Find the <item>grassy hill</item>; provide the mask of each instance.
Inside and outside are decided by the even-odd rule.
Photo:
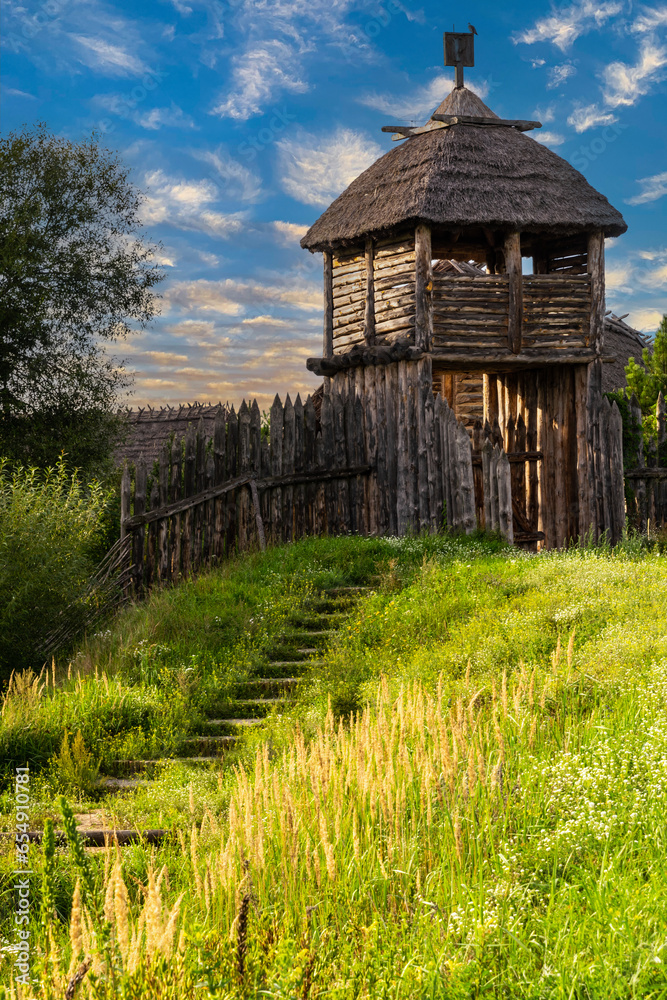
[[[525,556],[493,540],[440,536],[401,540],[317,539],[247,557],[132,607],[48,676],[15,678],[0,717],[1,829],[15,829],[14,767],[31,763],[29,827],[64,823],[54,798],[64,791],[80,826],[159,827],[170,832],[160,844],[85,852],[71,835],[68,849],[31,846],[34,986],[18,996],[63,996],[87,956],[92,964],[70,990],[90,997],[392,997],[642,998],[667,996],[666,810],[667,786],[667,563],[663,556],[625,549]],[[11,980],[13,842],[2,847],[0,983]]]

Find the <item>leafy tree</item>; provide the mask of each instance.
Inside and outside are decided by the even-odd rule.
[[[44,123],[0,138],[0,452],[15,462],[44,466],[53,464],[63,449],[73,463],[91,471],[110,452],[118,425],[114,415],[119,394],[131,381],[121,365],[104,351],[106,345],[147,324],[156,312],[156,295],[150,290],[163,276],[154,260],[159,244],[148,244],[140,230],[141,193],[128,181],[128,172],[113,152],[99,147],[96,135],[78,144],[49,133]]]
[[[664,315],[655,336],[652,349],[646,348],[642,351],[645,371],[632,357],[625,369],[628,395],[635,394],[641,408],[643,417],[644,433],[650,437],[655,437],[657,431],[656,418],[656,406],[660,392],[667,398],[667,315]]]

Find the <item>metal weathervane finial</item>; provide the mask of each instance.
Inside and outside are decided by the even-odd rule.
[[[445,66],[455,66],[455,87],[459,89],[464,87],[464,78],[463,67],[474,67],[474,38],[477,32],[473,24],[468,24],[469,33],[445,32],[444,38]]]

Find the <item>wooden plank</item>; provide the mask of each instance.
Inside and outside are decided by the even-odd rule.
[[[612,542],[614,545],[621,540],[625,524],[625,509],[623,463],[622,441],[623,433],[623,421],[615,400],[610,406],[609,433],[609,448],[611,491],[611,507],[613,527]]]
[[[289,394],[288,394],[285,401],[283,423],[283,447],[282,472],[289,476],[295,472],[295,427],[296,421],[294,407]],[[294,540],[294,510],[293,499],[294,493],[292,485],[284,487],[282,498],[282,517],[283,529],[282,536],[284,540],[289,542]]]
[[[174,439],[172,446],[171,473],[170,503],[179,502],[182,496],[182,440]],[[171,548],[171,578],[175,583],[180,579],[181,573],[181,515],[177,514],[170,518]]]
[[[130,517],[131,499],[131,481],[129,468],[126,461],[123,466],[120,491],[121,505],[120,520],[121,522],[120,535],[121,540],[127,535],[127,530],[123,526],[124,522]]]
[[[386,432],[386,448],[387,490],[388,530],[391,535],[397,535],[399,531],[398,524],[398,496],[399,490],[398,467],[398,449],[399,445],[398,420],[399,393],[398,362],[384,366],[385,386]]]
[[[574,368],[574,402],[576,429],[576,463],[578,510],[578,535],[582,540],[587,537],[591,527],[590,497],[588,483],[587,410],[586,412],[587,366],[579,365]]]
[[[516,232],[509,232],[505,238],[504,247],[505,263],[509,281],[508,330],[508,347],[513,354],[520,354],[521,346],[523,307],[523,282],[520,234]]]
[[[431,120],[450,125],[472,125],[496,127],[509,127],[521,131],[527,131],[543,127],[539,121],[530,120],[504,119],[493,117],[487,117],[464,115],[459,114],[455,115],[440,113],[435,113],[431,116]],[[382,131],[399,130],[393,126],[385,126]]]
[[[334,420],[333,411],[333,402],[330,388],[328,392],[325,386],[325,392],[323,398],[320,419],[322,431],[321,438],[323,467],[328,470],[333,470],[335,463]],[[337,496],[335,487],[332,483],[328,483],[324,493],[326,532],[334,535],[336,520],[336,504]]]
[[[160,581],[167,581],[170,577],[169,548],[169,519],[163,519],[159,522],[157,538],[157,573]],[[170,446],[166,440],[161,451],[159,463],[159,495],[158,506],[165,506],[169,501]]]
[[[294,471],[298,473],[304,471],[304,436],[305,432],[304,421],[304,405],[298,392],[294,405]],[[298,539],[303,537],[307,534],[305,517],[306,505],[306,488],[304,484],[294,489],[293,500],[294,505],[293,526],[294,537]]]
[[[145,531],[142,526],[133,532],[132,549],[132,560],[134,567],[134,582],[135,592],[139,595],[143,593],[144,575],[144,547]],[[146,510],[147,471],[145,461],[141,458],[136,467],[135,474],[134,505],[134,516],[140,518]],[[133,527],[132,521],[126,524],[126,528]]]
[[[324,303],[323,357],[330,358],[333,354],[333,267],[332,254],[328,251],[324,251],[323,255],[324,265],[324,286],[323,293]]]
[[[498,515],[501,534],[505,537],[509,544],[514,544],[514,538],[512,508],[511,469],[505,453],[501,451],[497,466],[498,490]]]
[[[316,415],[312,397],[308,395],[304,409],[304,448],[303,467],[305,472],[313,472],[317,466],[316,439]],[[314,534],[316,530],[316,511],[317,487],[308,484],[305,489],[305,497],[306,509],[305,516],[306,534]]]
[[[431,231],[430,226],[424,223],[420,223],[416,226],[415,235],[415,344],[420,350],[429,351],[433,332],[433,306],[431,296],[433,281],[431,257]]]
[[[283,472],[283,432],[284,412],[280,398],[277,393],[271,408],[270,435],[271,472],[273,478],[281,477]],[[283,536],[282,507],[282,491],[280,487],[276,487],[272,490],[271,501],[271,518],[272,540],[274,544],[280,543]]]
[[[587,265],[590,276],[590,297],[591,301],[590,324],[590,336],[589,343],[598,355],[602,352],[604,333],[605,299],[605,263],[604,234],[601,230],[588,235],[588,258]]]
[[[491,462],[493,450],[493,446],[489,437],[487,437],[481,449],[483,492],[483,526],[489,532],[494,530],[494,513],[492,503],[491,468]]]

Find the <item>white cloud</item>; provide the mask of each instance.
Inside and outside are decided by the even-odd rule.
[[[667,194],[667,172],[662,173],[638,180],[643,189],[640,194],[636,195],[631,198],[626,200],[628,204],[637,205],[655,201]]]
[[[576,67],[571,63],[565,63],[550,68],[548,76],[547,89],[555,89],[577,73]]]
[[[659,8],[645,8],[644,13],[632,24],[632,31],[638,33],[645,33],[655,31],[658,27],[667,26],[667,6],[663,6]]]
[[[632,311],[626,321],[635,328],[642,332],[647,333],[654,334],[660,325],[663,314],[658,309],[646,308]]]
[[[11,96],[30,99],[35,101],[35,96],[19,89],[9,88],[4,88],[4,92],[5,96]]]
[[[223,192],[226,197],[239,199],[253,203],[259,201],[263,193],[262,184],[260,177],[229,154],[222,144],[212,151],[203,151],[194,153],[195,157],[211,165],[223,182]]]
[[[212,113],[225,117],[245,120],[253,115],[262,113],[278,93],[284,92],[303,93],[309,88],[294,72],[295,64],[295,54],[293,48],[282,42],[274,39],[267,41],[244,53],[233,58],[233,86],[229,94],[213,108]]]
[[[226,315],[241,315],[247,308],[256,309],[264,304],[301,311],[322,311],[322,293],[320,284],[297,282],[293,278],[280,285],[264,284],[258,281],[244,281],[228,278],[216,281],[202,279],[176,283],[164,292],[163,300],[166,305],[179,308],[189,312],[217,312]]]
[[[555,110],[553,105],[550,105],[546,108],[537,107],[533,113],[534,118],[540,121],[544,124],[552,122],[555,120]]]
[[[545,145],[550,146],[555,146],[562,145],[566,140],[565,136],[555,132],[547,130],[534,130],[531,134],[533,138]]]
[[[531,59],[531,64],[533,68],[540,68],[546,64],[546,60],[541,58]]]
[[[577,107],[569,116],[567,120],[569,125],[573,127],[577,133],[581,133],[593,127],[614,124],[618,119],[613,113],[601,110],[596,103]]]
[[[584,1],[560,10],[537,21],[533,27],[513,36],[513,42],[531,44],[538,42],[550,42],[563,51],[569,49],[577,38],[593,29],[602,27],[610,18],[622,12],[624,3],[618,2],[599,3],[594,0],[582,0]]]
[[[208,180],[182,180],[167,176],[161,169],[146,174],[145,178],[148,194],[142,207],[142,216],[145,224],[155,224],[165,222],[182,229],[202,232],[222,238],[228,238],[243,228],[244,213],[225,214],[214,211],[206,206],[218,199],[218,189]]]
[[[282,174],[281,183],[284,191],[299,202],[324,208],[338,195],[365,169],[381,155],[382,149],[377,143],[350,129],[338,128],[335,132],[319,137],[301,130],[296,131],[293,138],[285,138],[278,143],[279,153],[279,168]]]
[[[612,107],[631,106],[642,96],[648,92],[652,84],[659,82],[666,76],[664,70],[667,65],[667,47],[657,45],[649,40],[642,42],[639,61],[634,65],[629,65],[619,61],[609,64],[603,71],[605,103]]]
[[[157,130],[163,127],[176,127],[195,128],[195,122],[189,115],[185,114],[181,108],[172,102],[170,108],[154,108],[149,111],[137,114],[132,116],[134,121],[142,127],[151,130]]]
[[[84,35],[71,35],[72,39],[79,44],[82,50],[79,60],[91,68],[103,74],[128,76],[129,75],[141,75],[147,72],[147,68],[140,59],[119,45],[110,43],[100,38]]]
[[[417,121],[432,113],[435,109],[452,90],[451,76],[440,73],[429,83],[418,88],[408,95],[397,96],[375,92],[370,92],[358,98],[359,103],[393,117],[395,121],[399,119],[413,121]],[[488,82],[475,83],[466,79],[466,86],[484,100],[490,90]]]
[[[301,225],[282,221],[272,221],[271,225],[275,232],[281,245],[292,247],[298,247],[300,239],[305,235],[309,227],[305,225]]]
[[[197,253],[202,262],[208,266],[212,267],[216,267],[220,265],[220,260],[218,256],[212,253],[204,251],[198,250]]]

